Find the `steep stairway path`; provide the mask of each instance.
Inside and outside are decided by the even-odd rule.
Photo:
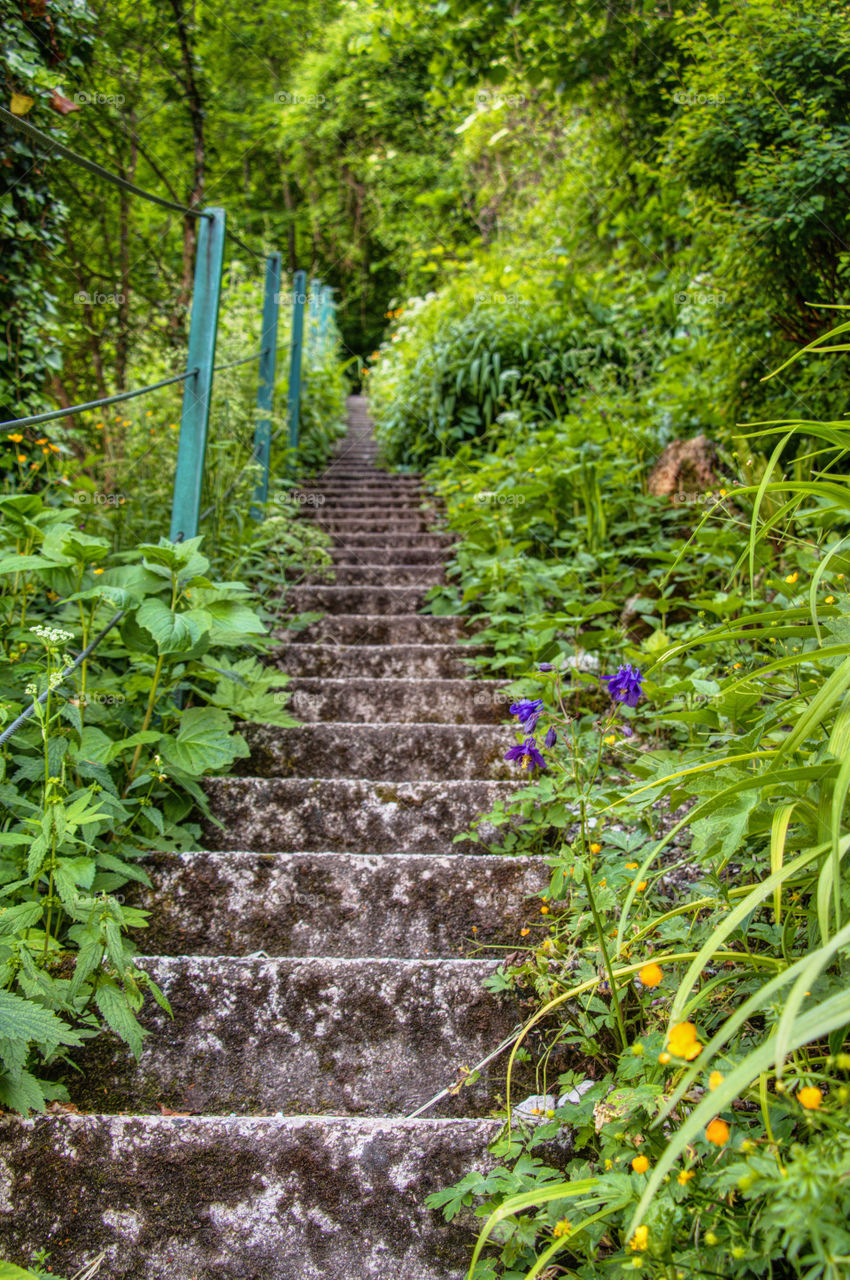
[[[454,1280],[464,1274],[472,1236],[468,1223],[447,1224],[423,1206],[427,1195],[481,1162],[496,1125],[487,1117],[501,1065],[415,1121],[404,1118],[498,1044],[519,1020],[520,1013],[482,988],[500,946],[515,942],[531,897],[548,879],[542,863],[452,852],[452,837],[512,786],[505,764],[504,696],[497,682],[467,679],[456,619],[420,616],[423,594],[441,578],[446,545],[416,478],[381,472],[364,401],[352,397],[348,433],[300,509],[332,534],[335,582],[289,588],[291,609],[323,611],[323,618],[300,633],[285,632],[273,660],[292,676],[293,706],[302,728],[254,727],[242,775],[212,780],[207,787],[222,828],[210,828],[206,850],[155,858],[145,965],[167,993],[175,1019],[148,1012],[149,1035],[139,1064],[105,1038],[90,1050],[71,1096],[87,1112],[0,1122],[0,1255],[23,1262],[27,1245],[47,1245],[53,1269],[71,1272],[104,1248],[109,1280]]]

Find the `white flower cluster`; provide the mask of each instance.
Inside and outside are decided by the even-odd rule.
[[[38,636],[48,644],[58,646],[72,639],[74,634],[58,628],[53,628],[40,625],[35,625],[30,627],[30,631]]]

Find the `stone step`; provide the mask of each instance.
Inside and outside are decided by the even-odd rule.
[[[427,564],[390,564],[372,563],[368,552],[363,550],[361,560],[356,551],[349,549],[350,561],[338,562],[334,565],[332,585],[339,587],[346,586],[423,586],[428,587],[442,584],[444,580],[444,568],[438,561]],[[322,580],[328,573],[328,568],[314,569],[309,566],[288,566],[287,576],[297,579],[305,579],[308,584],[315,574]]]
[[[396,564],[404,566],[417,564],[436,565],[443,569],[444,551],[440,546],[395,546],[391,545],[353,546],[346,542],[340,545],[334,545],[329,550],[334,564],[344,564],[354,562],[366,562],[370,564]]]
[[[462,780],[391,782],[357,779],[255,778],[233,777],[207,779],[203,784],[219,826],[207,822],[203,839],[208,848],[216,850],[252,849],[259,852],[332,851],[373,854],[396,853],[444,853],[453,836],[465,830],[478,815],[489,810],[498,801],[505,801],[515,788],[516,782]],[[485,842],[495,836],[494,830],[484,822],[478,829]]]
[[[310,521],[330,535],[347,535],[355,533],[378,533],[394,535],[397,533],[420,534],[431,532],[433,522],[424,515],[394,515],[385,511],[372,512],[366,511],[356,516],[345,516],[321,510],[305,509],[299,512],[299,518]]]
[[[395,587],[316,585],[299,585],[288,588],[285,596],[287,608],[296,613],[317,611],[330,614],[391,615],[416,614],[425,602],[425,598],[432,585],[426,581],[421,584]],[[423,574],[427,576],[428,568],[423,566]]]
[[[412,498],[398,497],[390,495],[382,496],[378,493],[361,496],[355,494],[326,497],[321,494],[306,495],[292,506],[309,515],[313,511],[319,516],[338,518],[359,518],[364,515],[370,516],[378,510],[383,515],[405,518],[433,512],[436,505],[418,496]]]
[[[388,493],[409,496],[427,492],[419,477],[403,477],[376,470],[372,470],[364,473],[325,472],[318,476],[311,478],[298,487],[297,491],[344,495],[353,491],[374,493],[378,496]]]
[[[418,679],[464,678],[471,673],[463,661],[464,652],[471,658],[480,648],[464,650],[455,644],[387,645],[314,645],[301,643],[282,647],[269,652],[268,660],[281,669],[296,677],[369,678],[409,677],[414,673]]]
[[[497,680],[441,679],[422,679],[409,677],[361,678],[299,677],[291,679],[289,709],[302,722],[337,721],[348,723],[376,723],[387,721],[456,724],[497,724],[506,720],[509,706],[515,696],[505,692],[505,684]]]
[[[514,947],[520,943],[520,929],[541,917],[537,897],[549,886],[550,870],[544,859],[494,856],[387,854],[380,857],[337,853],[197,852],[157,854],[146,862],[154,888],[137,888],[132,903],[151,912],[150,927],[137,933],[137,946],[157,955],[232,955],[261,951],[270,956],[389,957],[407,958],[464,955],[473,947]]]
[[[430,531],[402,531],[389,534],[385,532],[378,533],[361,531],[349,534],[339,534],[334,537],[334,546],[331,550],[358,550],[362,548],[391,548],[402,550],[417,549],[444,552],[452,546],[452,539],[444,534]]]
[[[318,723],[287,729],[265,725],[246,725],[243,730],[251,751],[250,757],[236,762],[233,772],[242,776],[336,778],[361,778],[373,780],[404,781],[454,779],[516,779],[516,767],[503,759],[514,740],[509,727],[455,724],[383,723]]]
[[[337,505],[348,502],[366,505],[381,505],[385,502],[401,505],[415,505],[427,501],[433,501],[430,495],[421,490],[406,486],[398,488],[388,484],[353,484],[345,486],[337,483],[312,486],[290,491],[286,496],[293,505]]]
[[[103,1280],[453,1280],[463,1280],[477,1227],[470,1213],[447,1224],[441,1215],[424,1207],[427,1195],[452,1184],[474,1167],[486,1172],[494,1162],[485,1149],[498,1133],[498,1123],[486,1120],[254,1117],[104,1116],[50,1115],[27,1121],[6,1116],[0,1124],[0,1257],[25,1265],[36,1248],[49,1248],[51,1269],[69,1275],[104,1250]]]
[[[320,620],[296,632],[285,630],[277,634],[288,643],[328,643],[340,645],[381,644],[416,644],[443,643],[462,636],[462,622],[459,618],[397,614],[399,615],[327,614]]]
[[[241,958],[185,955],[176,957],[142,956],[137,963],[157,982],[172,1007],[173,1018],[148,1000],[139,1019],[150,1032],[138,1061],[114,1035],[100,1037],[74,1057],[83,1074],[68,1073],[65,1080],[73,1102],[83,1110],[158,1112],[161,1108],[217,1114],[408,1115],[456,1078],[460,1065],[471,1066],[504,1040],[522,1019],[515,1002],[493,996],[481,986],[498,963],[490,960],[349,958]],[[505,1064],[501,1062],[460,1094],[441,1103],[434,1114],[477,1116],[491,1107],[491,1091]]]

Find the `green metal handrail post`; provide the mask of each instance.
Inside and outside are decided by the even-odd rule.
[[[293,274],[293,303],[287,414],[290,449],[297,449],[299,434],[304,312],[306,281],[306,274],[302,269]]]
[[[271,432],[271,414],[273,402],[276,362],[281,266],[281,254],[277,252],[266,258],[265,285],[260,346],[259,377],[257,397],[258,418],[254,438],[254,457],[261,469],[254,491],[254,504],[251,508],[251,515],[256,520],[262,520],[262,512],[256,504],[264,503],[268,500]]]
[[[187,381],[184,390],[174,487],[170,536],[173,542],[195,537],[198,529],[205,455],[212,389],[225,234],[225,210],[217,207],[204,211],[211,215],[199,221],[187,362],[187,368],[198,370]]]
[[[326,348],[328,333],[328,321],[333,308],[333,290],[331,286],[325,285],[322,289],[321,297],[320,320],[319,332],[321,349],[323,354]]]

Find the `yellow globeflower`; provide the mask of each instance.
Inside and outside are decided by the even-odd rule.
[[[696,1058],[702,1049],[702,1044],[699,1042],[696,1029],[693,1023],[687,1021],[674,1025],[670,1032],[668,1044],[668,1049],[673,1056],[690,1061]]]
[[[709,1089],[713,1091],[723,1082],[723,1076],[721,1072],[717,1070],[715,1070],[710,1073],[709,1080]]]
[[[644,1155],[638,1155],[632,1159],[631,1166],[635,1173],[641,1174],[646,1173],[650,1165],[648,1158]]]
[[[628,1243],[628,1248],[633,1251],[644,1251],[648,1248],[649,1238],[648,1226],[644,1225],[640,1225],[636,1229],[631,1239]]]
[[[823,1093],[817,1086],[805,1086],[799,1089],[796,1096],[801,1105],[808,1110],[816,1110],[820,1108],[823,1097]]]
[[[594,854],[600,853],[602,849],[602,844],[594,842],[590,844],[590,852]]]
[[[643,986],[653,988],[661,984],[663,977],[663,973],[661,968],[657,963],[651,962],[639,970],[638,976]]]
[[[786,584],[790,585],[794,585],[797,581],[799,576],[797,570],[793,573],[786,576],[784,580]]]
[[[728,1143],[730,1135],[730,1127],[725,1121],[716,1116],[708,1125],[705,1132],[706,1139],[711,1143],[719,1147],[723,1147]]]

